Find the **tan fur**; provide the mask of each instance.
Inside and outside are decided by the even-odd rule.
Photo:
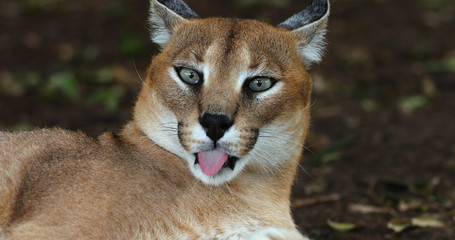
[[[146,238],[146,233],[171,236],[175,234],[199,238],[198,224],[206,222],[214,235],[223,233],[223,227],[240,222],[252,218],[259,226],[250,225],[253,230],[263,225],[293,227],[292,221],[289,217],[288,198],[289,192],[282,180],[271,176],[249,175],[227,185],[219,187],[205,185],[195,181],[186,168],[186,164],[175,156],[157,146],[146,138],[133,124],[129,124],[118,139],[107,132],[96,141],[82,134],[58,129],[42,130],[14,135],[2,132],[1,153],[1,225],[5,231],[5,239],[139,239]],[[212,209],[206,209],[206,201],[215,202]],[[218,212],[210,216],[209,212]],[[9,158],[14,161],[6,162]]]
[[[15,133],[0,132],[0,225],[4,239],[222,239],[227,238],[242,239],[257,231],[262,231],[256,239],[269,236],[268,227],[286,228],[284,239],[304,239],[297,232],[290,214],[290,192],[309,126],[309,107],[312,82],[297,51],[298,39],[290,31],[273,27],[257,21],[211,18],[200,20],[189,20],[176,25],[176,34],[160,53],[153,59],[134,111],[134,118],[118,136],[107,132],[96,140],[83,134],[59,129],[46,129],[29,132]],[[239,142],[227,144],[226,148],[242,157],[253,151],[261,129],[275,127],[290,135],[293,144],[283,147],[288,153],[277,153],[287,157],[286,161],[272,167],[263,168],[263,163],[253,160],[231,181],[215,186],[205,184],[194,177],[179,152],[190,151],[195,142],[191,130],[204,112],[223,113],[235,119],[235,127],[239,129]],[[281,89],[270,98],[259,100],[242,93],[238,79],[242,69],[262,69],[260,73],[283,81]],[[206,86],[197,93],[191,94],[182,90],[169,74],[172,65],[210,63],[211,69]],[[182,150],[169,150],[150,140],[151,123],[157,123],[168,115],[174,117],[179,121],[172,126],[177,127]],[[278,139],[277,144],[287,145]]]

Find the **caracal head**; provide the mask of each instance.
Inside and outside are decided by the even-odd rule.
[[[312,83],[306,69],[310,64],[320,61],[323,53],[325,29],[329,11],[329,2],[315,0],[309,7],[275,27],[258,21],[220,18],[201,19],[182,0],[151,0],[151,11],[150,22],[153,27],[152,40],[163,48],[161,53],[154,58],[148,71],[148,75],[136,105],[134,119],[139,128],[155,143],[186,161],[191,172],[196,178],[209,185],[219,185],[227,182],[242,174],[247,174],[253,171],[264,174],[268,172],[282,173],[294,168],[299,160],[308,126],[310,98]]]

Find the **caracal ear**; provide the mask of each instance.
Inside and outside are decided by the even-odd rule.
[[[181,0],[150,0],[150,13],[149,22],[152,28],[151,36],[153,41],[158,44],[162,47],[169,41],[174,33],[177,26],[191,18],[200,18],[193,10],[189,8],[187,4]]]
[[[311,64],[320,62],[324,53],[326,44],[325,39],[326,30],[330,7],[329,0],[313,0],[309,6],[302,11],[294,15],[285,21],[278,25],[278,27],[282,27],[291,31],[298,39],[298,50],[300,55],[303,60],[306,67],[309,67]]]

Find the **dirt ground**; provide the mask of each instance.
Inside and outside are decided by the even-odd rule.
[[[328,36],[329,47],[323,62],[311,69],[314,84],[311,134],[307,142],[293,196],[293,214],[300,229],[315,239],[407,239],[443,240],[455,239],[455,27],[455,0],[333,0]],[[139,85],[152,56],[157,50],[148,39],[147,13],[148,0],[79,0],[1,0],[0,5],[0,130],[19,130],[58,126],[70,129],[78,129],[95,136],[107,130],[116,132],[131,116],[131,111]],[[276,24],[305,7],[310,0],[239,0],[233,1],[211,0],[187,0],[188,4],[202,16],[222,16],[260,19]]]

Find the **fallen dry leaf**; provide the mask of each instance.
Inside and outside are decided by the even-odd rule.
[[[444,227],[444,223],[443,222],[439,220],[437,216],[431,215],[425,214],[427,215],[424,215],[417,217],[411,219],[411,223],[413,226],[420,227]]]
[[[411,224],[409,220],[408,219],[394,218],[388,222],[386,227],[392,230],[396,233],[398,233],[411,226]]]
[[[340,232],[345,232],[350,231],[358,227],[357,225],[352,223],[348,223],[334,222],[330,220],[327,220],[327,224],[333,229]]]
[[[423,203],[417,200],[415,200],[408,202],[409,201],[400,200],[398,206],[398,210],[402,212],[406,212],[405,211],[417,209],[422,207]]]

